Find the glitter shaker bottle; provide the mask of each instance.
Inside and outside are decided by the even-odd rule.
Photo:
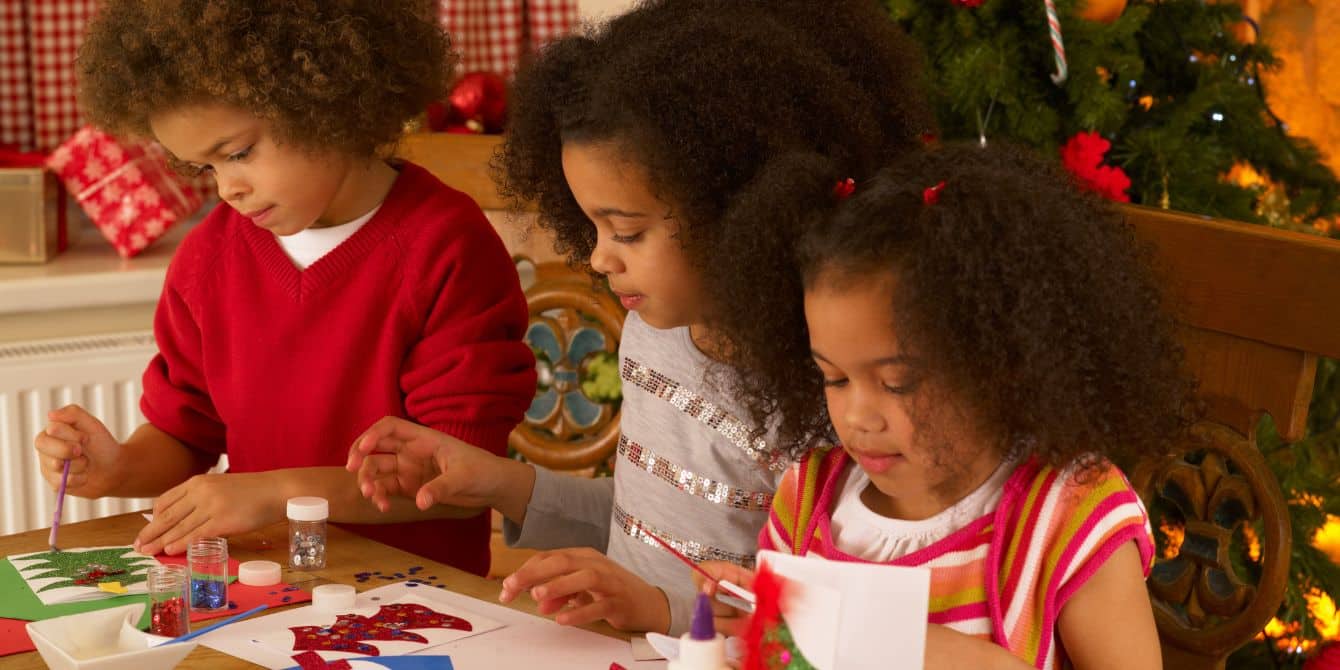
[[[229,573],[227,539],[218,537],[197,538],[189,544],[187,552],[190,575],[190,602],[192,611],[212,613],[226,610],[228,604],[227,593]]]
[[[167,637],[177,637],[189,633],[189,576],[186,566],[176,565],[154,565],[147,570],[147,586],[151,611],[150,627],[149,633]]]
[[[322,569],[326,566],[327,521],[329,508],[327,499],[317,497],[296,497],[288,500],[287,507],[289,546],[289,563],[291,568],[298,570]]]

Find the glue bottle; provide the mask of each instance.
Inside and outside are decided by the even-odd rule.
[[[682,635],[680,639],[678,658],[669,663],[667,670],[728,670],[724,637],[715,632],[710,601],[706,594],[699,592],[689,633]]]

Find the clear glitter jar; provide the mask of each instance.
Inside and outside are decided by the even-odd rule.
[[[146,579],[151,613],[149,633],[167,637],[177,637],[189,633],[189,585],[190,581],[186,566],[176,565],[154,565],[147,570]]]
[[[319,497],[298,497],[287,500],[288,533],[289,539],[289,566],[297,570],[323,569],[326,563],[327,521],[329,509],[327,500]]]
[[[208,537],[195,539],[188,546],[187,553],[190,576],[190,607],[193,612],[215,613],[226,610],[228,603],[227,592],[229,575],[227,539],[218,537]]]

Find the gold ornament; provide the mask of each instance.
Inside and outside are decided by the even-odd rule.
[[[1108,24],[1112,23],[1123,13],[1127,3],[1126,0],[1086,0],[1078,12],[1078,16],[1083,19]]]

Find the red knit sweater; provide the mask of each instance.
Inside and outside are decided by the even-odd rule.
[[[274,236],[222,203],[186,238],[173,258],[154,321],[159,352],[145,372],[141,409],[150,422],[192,448],[213,454],[227,452],[231,471],[243,473],[293,467],[343,466],[354,438],[385,414],[406,417],[502,455],[508,433],[521,419],[535,392],[534,356],[522,340],[528,321],[527,305],[508,251],[475,202],[414,164],[404,163],[380,211],[350,238],[302,272],[293,265]],[[487,514],[472,519],[350,526],[350,530],[480,575],[489,569],[489,523]]]

